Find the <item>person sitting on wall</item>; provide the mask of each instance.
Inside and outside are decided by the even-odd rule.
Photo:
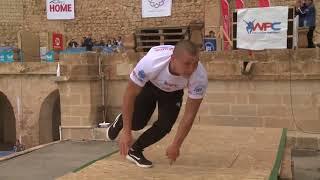
[[[112,48],[115,49],[117,48],[118,44],[116,38],[113,38],[112,43]]]
[[[78,47],[78,43],[73,39],[71,39],[71,40],[68,44],[68,48],[74,48]]]
[[[109,38],[106,44],[106,47],[111,48],[112,48],[112,42]]]

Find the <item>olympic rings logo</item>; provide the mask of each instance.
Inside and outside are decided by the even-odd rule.
[[[164,5],[165,1],[166,0],[160,0],[159,2],[159,0],[155,2],[155,0],[148,0],[149,3],[151,7],[158,8]]]

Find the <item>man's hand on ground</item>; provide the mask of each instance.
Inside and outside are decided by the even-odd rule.
[[[120,136],[119,143],[120,154],[125,157],[128,153],[129,149],[132,144],[132,135],[130,130],[130,132],[124,131],[122,131]]]
[[[166,155],[169,159],[170,161],[170,165],[174,162],[175,162],[178,157],[180,154],[180,147],[176,145],[171,144],[170,147],[169,145],[166,151]]]

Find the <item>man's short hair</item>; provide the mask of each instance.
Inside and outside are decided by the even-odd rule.
[[[197,46],[192,42],[188,40],[183,40],[179,41],[175,46],[175,50],[174,48],[173,54],[177,55],[178,54],[182,51],[186,51],[188,53],[193,56],[196,56],[197,55],[199,50]]]

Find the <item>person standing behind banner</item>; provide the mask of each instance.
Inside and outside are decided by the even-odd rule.
[[[299,16],[299,27],[303,27],[304,26],[305,14],[303,14],[305,9],[306,9],[306,1],[304,0],[297,0],[295,8],[296,14],[297,15]]]
[[[308,41],[308,48],[314,48],[315,46],[313,41],[313,37],[315,28],[316,14],[316,10],[314,5],[313,0],[306,0],[307,9],[306,7],[305,12],[306,15],[305,18],[307,27],[309,27],[309,31],[307,35]]]
[[[307,34],[308,44],[308,48],[314,48],[315,46],[313,42],[313,36],[315,28],[316,12],[315,6],[314,5],[313,0],[306,0],[306,8],[302,11],[301,12],[301,17],[305,18],[304,19],[303,24],[304,27],[308,27],[309,29],[308,33]]]

